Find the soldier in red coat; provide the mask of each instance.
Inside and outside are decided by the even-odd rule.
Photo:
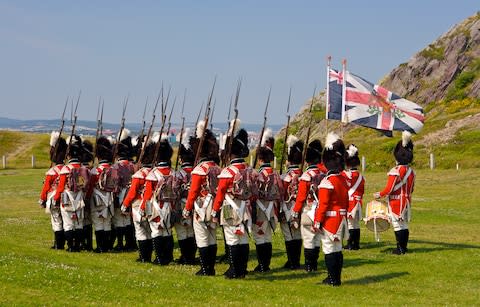
[[[301,233],[299,228],[293,227],[292,222],[292,212],[298,192],[299,179],[302,175],[302,171],[299,166],[302,160],[303,154],[304,143],[296,137],[290,134],[287,139],[287,164],[288,168],[286,174],[283,175],[284,199],[280,207],[279,213],[280,227],[284,237],[287,256],[287,261],[284,266],[284,268],[293,269],[298,269],[300,266],[300,260],[302,245],[302,240]]]
[[[257,272],[266,272],[270,270],[270,265],[272,254],[272,235],[276,227],[278,210],[280,204],[283,200],[284,196],[283,189],[283,182],[279,175],[272,167],[270,163],[274,160],[274,155],[273,150],[275,141],[271,129],[266,129],[256,154],[260,165],[258,172],[258,198],[252,207],[252,227],[253,237],[255,241],[258,264],[254,271]]]
[[[346,170],[342,171],[342,175],[346,178],[350,186],[348,193],[349,195],[349,203],[347,215],[347,219],[349,232],[349,237],[345,248],[349,250],[357,250],[361,247],[359,246],[360,238],[360,222],[362,218],[362,204],[365,180],[364,178],[357,169],[360,164],[358,153],[358,149],[353,143],[347,147],[345,160]]]
[[[191,174],[191,184],[182,218],[189,219],[193,219],[192,223],[199,252],[201,269],[195,275],[210,276],[215,275],[215,263],[217,250],[216,229],[216,225],[211,222],[212,219],[211,214],[213,203],[216,194],[217,186],[217,177],[221,170],[215,161],[218,161],[219,147],[215,136],[209,129],[205,129],[205,124],[202,120],[197,126],[196,132],[196,136],[190,138],[189,142],[193,152],[198,154],[199,159]],[[200,141],[203,134],[205,140],[200,148]]]
[[[393,254],[399,255],[404,254],[408,251],[407,246],[409,238],[409,233],[408,224],[410,220],[411,210],[411,196],[414,189],[415,173],[409,165],[413,160],[413,145],[410,132],[404,131],[402,135],[402,140],[398,142],[394,150],[394,155],[397,165],[388,172],[388,178],[386,186],[382,191],[374,193],[375,199],[386,197],[388,204],[390,217],[394,230],[397,243],[397,248],[392,251]]]
[[[305,264],[305,270],[308,272],[316,271],[318,267],[318,259],[320,251],[320,234],[314,231],[312,227],[313,225],[315,211],[318,205],[318,201],[317,194],[318,186],[325,175],[318,169],[317,164],[321,162],[322,146],[320,140],[314,140],[308,146],[305,160],[308,166],[300,178],[297,197],[293,211],[293,217],[294,223],[300,227],[303,241]]]
[[[226,243],[229,249],[230,267],[224,274],[226,278],[243,278],[247,272],[247,267],[249,251],[249,233],[251,226],[251,218],[250,214],[251,202],[256,199],[256,171],[249,167],[244,158],[248,156],[249,152],[248,145],[248,134],[244,129],[240,129],[233,139],[230,151],[230,162],[228,166],[224,168],[218,178],[218,183],[217,194],[214,201],[212,213],[212,222],[216,223],[220,222],[223,227]]]
[[[321,235],[322,249],[325,256],[325,262],[328,272],[328,276],[324,279],[322,283],[334,286],[341,286],[341,273],[343,265],[342,241],[346,233],[347,225],[346,217],[348,205],[348,194],[349,186],[346,178],[340,174],[344,168],[345,147],[342,140],[340,140],[336,134],[328,133],[323,155],[323,162],[328,170],[328,172],[319,185],[318,192],[319,205],[315,213],[315,217],[313,229]]]
[[[52,131],[50,141],[50,159],[53,165],[50,169],[46,172],[42,190],[40,196],[39,203],[51,217],[51,223],[54,234],[54,241],[52,249],[64,249],[65,241],[62,218],[60,208],[55,202],[53,198],[56,192],[60,177],[60,172],[64,166],[63,163],[65,157],[67,146],[65,139],[61,138],[58,131]]]
[[[91,198],[87,198],[85,194],[84,200],[85,204],[84,213],[82,250],[93,251],[93,225],[91,217]],[[94,159],[93,144],[87,140],[82,140],[83,147],[83,151],[80,160],[83,167],[89,170],[90,174],[93,166]]]
[[[121,209],[124,214],[128,216],[131,215],[135,229],[135,236],[138,241],[139,259],[138,257],[137,262],[151,262],[153,247],[150,225],[146,217],[141,214],[141,205],[144,201],[143,196],[145,188],[146,178],[151,171],[156,143],[151,138],[148,144],[139,143],[140,147],[144,146],[142,160],[137,162],[141,164],[141,168],[132,176],[131,184],[128,192],[123,201]],[[139,148],[137,149],[140,151],[143,149]]]

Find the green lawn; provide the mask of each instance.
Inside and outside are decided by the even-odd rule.
[[[373,234],[362,227],[361,251],[345,251],[345,264],[343,272],[343,285],[337,289],[318,284],[326,275],[321,255],[320,270],[314,274],[308,274],[303,271],[287,271],[280,268],[286,260],[282,236],[278,229],[274,237],[274,255],[271,274],[250,274],[243,280],[225,280],[221,274],[227,269],[225,264],[217,264],[217,277],[195,277],[196,267],[172,265],[164,267],[135,263],[136,253],[118,254],[71,253],[50,250],[52,235],[48,216],[36,205],[43,177],[43,170],[0,170],[0,305],[139,305],[184,305],[188,304],[205,305],[372,305],[478,305],[480,301],[480,186],[480,169],[419,171],[413,201],[413,219],[411,225],[410,253],[403,256],[390,255],[389,250],[394,244],[393,230],[383,234],[380,244],[374,241]],[[366,173],[367,185],[366,201],[371,200],[371,193],[383,187],[386,177],[385,173]],[[251,243],[251,256],[248,269],[253,270],[256,264],[253,241]]]

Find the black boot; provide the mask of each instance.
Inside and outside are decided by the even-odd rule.
[[[209,247],[202,247],[204,248],[199,248],[200,269],[200,270],[196,272],[196,275],[199,276],[206,276],[208,275],[209,259]]]
[[[145,254],[147,262],[152,262],[153,246],[153,240],[151,239],[147,239],[146,241],[146,245]]]
[[[62,230],[60,231],[58,231],[54,232],[55,240],[54,249],[63,250],[65,245],[65,240],[64,231]]]
[[[208,268],[207,275],[212,276],[214,276],[216,272],[215,271],[215,266],[217,251],[217,245],[215,244],[213,245],[208,246],[209,259],[208,260]]]
[[[132,224],[125,226],[125,250],[128,251],[134,251],[138,249],[135,238],[135,234],[134,225]]]
[[[292,254],[291,269],[299,269],[300,267],[300,261],[302,246],[303,246],[301,238],[297,240],[293,240]]]
[[[257,257],[258,265],[255,267],[254,272],[266,272],[265,263],[264,264],[265,258],[265,244],[256,244],[256,253]]]
[[[185,264],[188,265],[194,265],[195,263],[195,257],[197,248],[196,244],[195,239],[194,237],[190,237],[186,239],[185,240],[186,251],[185,254]],[[216,251],[215,254],[216,256]]]
[[[85,250],[90,251],[94,250],[93,249],[93,228],[91,224],[89,225],[84,226],[84,234]]]
[[[158,237],[153,238],[153,247],[155,254],[155,258],[152,263],[158,265],[162,264],[161,263],[162,254],[164,247],[164,237],[160,236],[156,236]]]
[[[150,257],[148,254],[148,240],[141,240],[143,241],[138,241],[139,249],[139,258],[135,261],[143,263],[147,262],[151,262],[151,251],[150,253]]]
[[[396,243],[397,247],[392,252],[392,254],[399,255],[404,254],[405,252],[403,249],[401,244],[402,240],[402,230],[400,231],[395,231]]]
[[[314,271],[313,264],[314,253],[315,253],[314,249],[312,249],[304,248],[305,267],[305,271],[308,272],[312,272]]]
[[[402,230],[401,246],[402,246],[403,253],[407,253],[408,251],[407,244],[408,246],[409,236],[409,230],[407,229],[403,229],[405,230]]]
[[[266,244],[265,251],[265,261],[266,271],[270,271],[270,267],[272,255],[272,243],[264,243]]]
[[[317,271],[318,269],[318,260],[320,252],[320,247],[316,247],[313,249],[312,260],[312,265],[313,271]]]
[[[244,268],[242,262],[243,261],[242,252],[243,247],[240,245],[231,245],[229,250],[230,260],[230,264],[231,268],[224,274],[227,279],[232,279],[241,278],[245,277],[245,273]]]
[[[353,229],[354,233],[353,250],[359,250],[360,248],[360,230],[359,228],[357,229]]]
[[[344,249],[349,250],[353,250],[354,246],[354,237],[355,239],[354,229],[349,229],[349,237],[347,241],[347,245],[344,246]]]
[[[171,235],[169,236],[163,237],[163,249],[161,255],[160,264],[162,265],[166,265],[170,264],[173,260],[173,255],[174,243],[173,236]]]
[[[175,262],[182,265],[186,264],[186,256],[184,256],[188,253],[187,249],[188,250],[186,239],[182,240],[178,240],[178,244],[180,249],[180,252],[181,254],[179,259],[175,260]]]
[[[74,252],[75,247],[74,246],[74,231],[72,230],[68,230],[70,231],[65,231],[65,239],[67,242],[67,251],[70,252]]]
[[[333,285],[334,281],[335,269],[336,256],[335,253],[330,253],[332,254],[325,254],[324,259],[325,259],[325,263],[327,270],[327,277],[321,282],[324,284],[329,285]]]
[[[103,253],[104,251],[104,242],[105,232],[102,230],[98,231],[95,231],[96,243],[96,249],[93,251],[96,253]]]
[[[117,244],[113,249],[114,252],[123,252],[124,250],[124,241],[123,243],[125,232],[125,227],[117,227],[115,230],[116,237],[117,241]]]
[[[343,256],[342,252],[335,252],[337,253],[332,253],[333,257],[333,270],[331,273],[331,281],[330,285],[335,286],[340,286],[341,284],[341,275],[343,264]]]
[[[112,235],[113,231],[109,230],[111,231],[104,231],[103,240],[103,247],[102,245],[103,252],[108,252],[112,250],[113,243],[112,240]]]
[[[246,244],[239,245],[241,246],[241,276],[243,273],[243,277],[244,276],[248,274],[248,269],[247,271],[248,266],[249,252],[249,245],[248,243]]]
[[[231,264],[232,263],[230,255],[231,250],[231,246],[226,244],[225,245],[225,255],[228,255],[228,263],[229,267],[228,267],[227,271],[224,272],[223,275],[226,276],[229,274],[233,274],[233,272],[230,272],[234,269],[233,268]]]
[[[284,265],[283,268],[288,269],[292,268],[291,267],[292,248],[292,242],[294,241],[285,241],[285,246],[287,257],[287,261]]]
[[[74,232],[74,251],[76,252],[80,252],[83,240],[83,229],[76,229]]]

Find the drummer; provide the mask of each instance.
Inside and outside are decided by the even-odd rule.
[[[397,243],[397,247],[391,253],[398,255],[404,254],[408,251],[407,246],[409,238],[409,229],[408,224],[410,220],[411,210],[411,194],[413,193],[415,177],[415,173],[409,165],[413,159],[413,144],[411,140],[411,133],[405,130],[402,134],[402,140],[398,142],[394,150],[394,155],[397,165],[388,172],[388,178],[386,186],[382,191],[374,193],[374,198],[378,199],[383,197],[387,197],[388,204],[391,221],[393,226]]]

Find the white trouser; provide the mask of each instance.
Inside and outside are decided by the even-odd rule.
[[[95,228],[95,231],[102,231],[100,230],[107,231],[111,231],[111,219],[110,214],[100,214],[102,213],[96,211],[92,211],[91,214],[92,222]]]
[[[391,220],[394,231],[397,231],[404,230],[408,229],[408,223],[407,221],[402,219],[402,220],[397,219],[392,216],[391,215]]]
[[[149,221],[149,223],[151,231],[151,236],[152,238],[161,237],[171,236],[172,234],[172,228],[168,227],[169,228],[164,228],[164,226],[162,222]]]
[[[216,229],[212,229],[212,228],[207,226],[204,222],[198,222],[195,215],[193,218],[193,227],[197,246],[200,248],[206,247],[208,246],[217,244],[216,235]]]
[[[249,240],[248,234],[243,224],[239,224],[241,225],[235,226],[223,225],[224,232],[225,236],[225,240],[227,245],[239,245],[248,244]]]
[[[252,227],[252,231],[254,240],[257,245],[259,244],[270,243],[272,242],[272,233],[273,235],[272,227],[268,221],[257,221],[257,223],[253,224]]]
[[[292,224],[290,228],[287,222],[281,222],[280,225],[280,227],[284,236],[284,241],[300,240],[303,238],[302,237],[300,229],[294,228]]]
[[[114,210],[114,214],[112,218],[113,225],[117,228],[124,227],[131,225],[131,219],[130,215],[123,215],[120,208],[115,208]]]
[[[185,239],[194,237],[194,232],[193,227],[191,224],[175,223],[175,225],[174,225],[177,236],[177,240],[185,240]]]
[[[145,220],[139,221],[134,221],[135,234],[136,238],[138,241],[142,241],[150,239],[152,239],[150,226],[148,221],[144,219]]]
[[[301,225],[300,229],[301,231],[301,235],[303,240],[303,244],[304,248],[311,249],[315,248],[316,247],[320,247],[320,240],[321,242],[320,234],[312,231],[312,226],[310,225]]]
[[[320,237],[322,245],[322,250],[324,254],[329,254],[342,251],[342,241],[340,240],[332,240],[331,236],[326,235],[326,231],[323,229],[324,230],[320,233]]]
[[[83,208],[79,209],[74,212],[68,211],[65,210],[63,206],[61,208],[61,215],[63,223],[63,230],[65,231],[69,231],[77,229],[83,229]]]
[[[355,229],[360,229],[360,218],[358,214],[357,216],[353,217],[348,217],[347,220],[348,229],[350,230]]]
[[[56,208],[52,207],[50,208],[50,212],[51,222],[52,228],[54,232],[63,230],[63,223],[62,216],[60,208]]]

